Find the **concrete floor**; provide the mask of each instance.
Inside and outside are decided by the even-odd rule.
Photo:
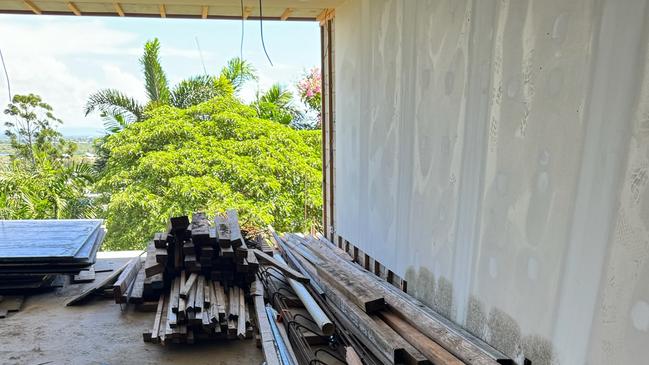
[[[28,296],[21,311],[0,320],[0,364],[28,364],[32,365],[59,364],[89,365],[122,364],[189,364],[193,365],[258,364],[263,363],[263,354],[255,345],[255,340],[238,340],[189,345],[162,346],[143,342],[142,332],[151,328],[155,313],[136,312],[132,305],[124,311],[110,299],[94,298],[81,305],[73,307],[65,307],[64,302],[70,297],[82,291],[85,284],[73,284],[50,293]],[[102,254],[96,265],[97,269],[108,267],[117,267],[128,259],[129,254],[111,255]],[[97,281],[109,273],[97,273]]]

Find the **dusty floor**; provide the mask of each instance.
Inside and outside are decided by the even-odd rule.
[[[110,299],[92,299],[82,305],[73,307],[63,307],[66,299],[80,292],[85,284],[68,286],[46,294],[35,295],[27,297],[22,310],[0,320],[0,364],[56,365],[61,364],[87,365],[94,364],[167,364],[216,365],[235,364],[239,365],[261,364],[263,360],[263,353],[256,348],[254,340],[234,341],[189,345],[164,346],[142,342],[142,332],[152,326],[154,313],[135,312],[132,305],[124,312]],[[120,266],[128,258],[102,258],[97,262],[96,268]],[[97,273],[98,281],[109,273]]]

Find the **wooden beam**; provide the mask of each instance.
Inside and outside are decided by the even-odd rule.
[[[160,4],[159,6],[160,16],[162,18],[166,18],[166,8],[164,4]]]
[[[246,20],[247,20],[249,16],[250,16],[252,12],[252,8],[250,7],[246,7],[244,8],[243,19]]]
[[[316,17],[316,20],[319,21],[321,26],[327,21],[333,18],[335,14],[335,9],[329,8],[325,9],[323,9],[321,13]]]
[[[77,16],[81,16],[81,13],[79,9],[76,4],[72,2],[68,2],[67,5],[67,6],[70,10],[73,13]]]
[[[66,306],[70,306],[78,303],[91,294],[108,285],[116,279],[124,270],[124,269],[130,265],[130,261],[114,271],[109,275],[101,281],[93,285],[86,289],[77,296],[72,298],[65,303]]]
[[[140,270],[142,263],[139,254],[138,256],[130,260],[128,265],[120,275],[117,279],[113,285],[113,292],[116,303],[122,303],[124,294],[127,298],[129,295],[129,291],[127,290],[135,280]]]
[[[42,10],[37,6],[30,0],[24,0],[24,4],[34,13],[40,15],[42,14]]]
[[[373,290],[356,277],[349,274],[342,269],[338,267],[333,263],[322,263],[316,267],[319,277],[345,295],[349,301],[355,304],[366,313],[371,314],[381,310],[385,309],[386,305],[384,297],[377,290]]]
[[[209,11],[209,6],[203,6],[202,9],[202,13],[201,15],[202,19],[207,19]]]
[[[280,18],[282,21],[286,21],[289,17],[293,11],[293,9],[291,8],[286,8],[282,14],[281,14]]]
[[[125,15],[125,14],[122,7],[120,3],[116,2],[112,4],[113,5],[117,14],[121,17],[124,17]]]
[[[434,364],[445,365],[460,365],[465,364],[438,344],[433,341],[395,314],[388,311],[379,312],[379,315],[383,320],[389,326],[424,355],[428,359]]]
[[[310,280],[306,277],[297,271],[278,261],[272,257],[261,251],[257,249],[253,249],[254,252],[258,259],[267,263],[271,265],[281,271],[284,275],[301,283],[308,284]]]

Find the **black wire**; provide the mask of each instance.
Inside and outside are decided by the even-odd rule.
[[[260,24],[261,40],[263,49],[266,56],[271,66],[273,66],[273,64],[270,58],[266,49],[264,38],[263,27],[263,23],[262,0],[259,0],[259,4]]]
[[[4,58],[2,52],[1,48],[0,51],[0,59],[2,63],[5,75],[7,86],[8,93],[9,97],[9,102],[13,101],[12,100],[11,88],[10,81]]]

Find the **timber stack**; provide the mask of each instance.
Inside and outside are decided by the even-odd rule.
[[[363,364],[433,364],[456,365],[466,364],[481,365],[516,364],[513,360],[435,312],[414,298],[360,266],[349,254],[333,244],[321,235],[308,236],[297,234],[278,235],[271,229],[276,244],[289,264],[310,279],[309,289],[314,298],[322,298],[322,303],[341,334],[350,334],[348,343],[342,343],[339,347],[347,349],[346,358],[348,363],[360,364],[358,354],[363,354]],[[310,361],[322,361],[317,354]]]
[[[143,263],[139,258],[132,260],[113,285],[113,294],[117,303],[143,302],[148,303],[155,301],[155,317],[152,329],[143,334],[145,342],[168,343],[193,343],[198,340],[252,338],[253,330],[250,318],[250,286],[255,280],[259,265],[253,249],[248,247],[257,245],[256,241],[247,241],[241,231],[236,210],[228,210],[225,215],[216,215],[211,223],[205,213],[196,213],[191,216],[170,217],[167,230],[156,234],[148,246],[146,258]]]

